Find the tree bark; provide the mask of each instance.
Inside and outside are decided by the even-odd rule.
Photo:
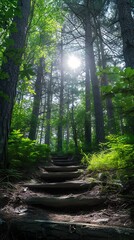
[[[45,126],[46,112],[47,104],[47,100],[46,89],[44,92],[44,98],[42,98],[42,105],[43,113],[41,123],[41,129],[40,138],[40,142],[41,144],[45,142],[44,136],[45,132]],[[45,88],[45,81],[42,87],[43,88]]]
[[[50,144],[50,139],[51,127],[50,123],[51,119],[51,108],[52,92],[52,77],[53,65],[51,65],[51,69],[50,78],[48,85],[47,100],[47,106],[46,121],[46,131],[45,140],[45,144],[51,145]]]
[[[63,63],[63,44],[62,35],[61,38],[61,78],[60,93],[60,99],[59,114],[58,132],[58,144],[57,149],[59,153],[62,152],[63,138],[63,100],[64,84],[64,78]],[[62,32],[61,35],[63,34]]]
[[[89,5],[85,5],[86,17],[85,28],[85,32],[88,31],[88,37],[89,41],[88,44],[89,60],[89,66],[91,78],[92,87],[94,103],[95,118],[96,136],[96,143],[103,142],[105,138],[104,128],[104,124],[103,113],[100,91],[99,88],[99,84],[98,79],[96,73],[95,56],[94,57],[93,42],[92,31],[91,22],[90,7]]]
[[[32,140],[36,140],[36,135],[38,123],[38,119],[40,106],[41,99],[42,87],[43,69],[43,58],[40,58],[40,62],[37,70],[37,77],[35,85],[35,92],[33,106],[32,114],[31,119],[30,129],[29,134],[29,138]]]
[[[71,114],[71,122],[72,126],[73,138],[75,146],[75,151],[77,154],[78,150],[78,144],[77,131],[75,119],[74,114],[74,100],[73,87],[73,83],[72,86],[72,99]]]
[[[90,37],[88,25],[89,24],[88,19],[88,11],[86,16],[85,33],[85,68],[86,72],[85,89],[85,146],[88,151],[91,146],[91,112],[90,95],[90,76],[89,71],[90,53]]]
[[[21,59],[24,49],[25,43],[28,24],[28,18],[30,14],[30,7],[31,1],[29,0],[18,0],[17,7],[18,8],[20,12],[20,16],[16,15],[13,20],[12,26],[16,26],[16,31],[11,31],[9,37],[9,43],[3,55],[3,60],[1,68],[0,81],[0,163],[1,167],[7,167],[8,164],[7,151],[8,136],[10,131],[11,119],[14,102],[16,94],[16,88],[18,80],[20,64],[21,64]]]
[[[123,53],[126,65],[126,67],[129,67],[134,68],[134,18],[132,17],[131,10],[131,5],[130,0],[117,0],[117,5],[119,16],[119,20],[121,28],[121,33],[123,41]]]
[[[68,153],[69,147],[69,141],[70,135],[69,122],[69,90],[68,88],[67,97],[67,113],[66,126],[66,150]]]

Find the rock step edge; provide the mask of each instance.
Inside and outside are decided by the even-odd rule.
[[[26,220],[18,220],[20,221],[15,220],[11,221],[10,225],[10,229],[9,229],[11,234],[14,238],[17,237],[17,239],[21,240],[25,239],[26,240],[32,239],[33,240],[47,239],[48,240],[54,240],[58,238],[60,240],[64,239],[67,240],[73,240],[71,239],[79,240],[83,239],[84,240],[95,240],[99,239],[108,240],[132,240],[134,235],[134,229],[122,227],[108,226],[95,225],[83,223],[69,222],[62,222],[46,220],[42,220],[38,219],[34,220],[30,220],[24,219]]]

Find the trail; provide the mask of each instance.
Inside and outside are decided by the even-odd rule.
[[[17,190],[12,196],[12,199],[9,205],[13,207],[12,211],[13,215],[8,224],[10,223],[9,232],[9,239],[13,240],[16,239],[36,239],[34,240],[42,239],[53,240],[58,238],[61,239],[88,239],[92,240],[103,239],[133,239],[134,229],[130,228],[126,228],[124,224],[129,218],[126,211],[121,211],[119,209],[108,207],[108,198],[103,190],[102,183],[96,180],[84,179],[84,169],[73,158],[59,157],[54,157],[51,161],[50,165],[41,167],[37,177],[36,178],[24,183],[20,183],[16,186]],[[124,219],[124,223],[122,224],[119,219],[122,219],[121,214]],[[120,215],[120,218],[116,217]],[[114,221],[115,227],[113,224]]]

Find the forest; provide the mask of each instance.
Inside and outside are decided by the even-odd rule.
[[[112,0],[78,1],[56,1],[34,0],[32,1],[2,0],[0,4],[0,30],[1,34],[0,59],[1,70],[0,79],[0,162],[1,168],[12,168],[31,162],[31,164],[42,157],[48,157],[49,153],[62,155],[67,154],[85,156],[83,161],[90,162],[96,162],[93,168],[128,167],[133,166],[133,146],[134,140],[133,135],[134,131],[133,118],[134,111],[133,107],[134,79],[134,1],[120,0],[116,1]]]
[[[115,178],[119,179],[124,182],[134,180],[134,125],[133,121],[134,113],[134,0],[11,0],[0,0],[0,7],[0,176],[1,182],[10,177],[21,178],[26,169],[35,166],[43,162],[46,166],[52,156],[67,157],[73,156],[76,162],[84,166],[87,172],[98,172],[115,171]]]

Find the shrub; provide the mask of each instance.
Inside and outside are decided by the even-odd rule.
[[[9,159],[11,166],[16,167],[25,166],[33,164],[42,159],[42,160],[44,159],[45,160],[49,155],[49,153],[50,151],[48,146],[44,144],[39,144],[35,141],[33,141],[28,138],[24,138],[23,136],[24,135],[20,133],[20,130],[14,130],[11,134],[9,139],[9,143],[8,150]]]

